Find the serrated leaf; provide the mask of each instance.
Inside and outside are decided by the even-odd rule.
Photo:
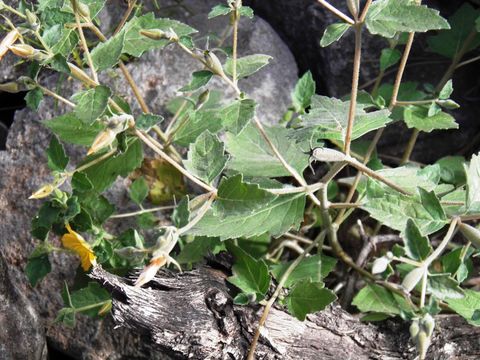
[[[233,239],[241,237],[251,237],[261,235],[267,232],[273,236],[278,237],[287,231],[291,228],[298,228],[303,218],[303,213],[305,205],[305,198],[304,194],[293,194],[289,195],[283,195],[261,208],[254,211],[250,214],[230,215],[224,213],[222,218],[211,209],[206,214],[189,232],[191,235],[219,237],[223,240],[228,239]]]
[[[253,19],[254,15],[254,12],[252,8],[251,7],[242,5],[240,9],[239,10],[239,14],[242,16],[249,17],[247,18]]]
[[[144,178],[145,177],[140,177],[133,182],[130,187],[129,195],[132,200],[137,204],[139,205],[144,201],[148,194],[149,190],[148,184],[147,183]]]
[[[250,121],[255,115],[255,110],[257,105],[254,100],[250,99],[244,99],[240,100],[236,100],[230,104],[225,107],[222,111],[222,122],[225,129],[235,135],[239,134],[243,131]]]
[[[422,260],[426,259],[432,250],[430,243],[427,237],[423,236],[415,223],[412,219],[408,219],[406,227],[403,233],[403,237],[405,245],[406,252],[409,257],[415,260]]]
[[[249,215],[260,209],[264,208],[277,198],[277,196],[260,188],[258,184],[251,184],[243,181],[243,174],[239,174],[232,177],[222,179],[222,180],[218,189],[216,201],[213,208],[216,215],[223,219],[230,216],[242,215]]]
[[[35,287],[37,283],[43,279],[47,274],[51,272],[51,264],[49,260],[48,252],[40,253],[35,254],[35,253],[30,256],[27,263],[25,271],[27,277],[32,287]]]
[[[42,37],[43,41],[49,46],[53,54],[59,54],[63,56],[69,56],[73,50],[78,43],[79,39],[76,30],[73,28],[67,28],[60,24],[56,23],[56,24],[48,28],[43,32]]]
[[[284,167],[272,151],[259,132],[254,126],[250,125],[239,135],[235,136],[231,134],[226,134],[226,145],[228,152],[233,156],[227,165],[227,168],[240,172],[246,176],[279,177],[282,176],[290,176],[290,174]],[[272,127],[265,129],[269,138],[277,148],[287,162],[301,174],[308,165],[308,160],[309,156],[303,152],[297,144],[288,137],[295,131],[281,127]]]
[[[427,288],[427,292],[431,293],[435,297],[440,300],[453,299],[460,299],[464,298],[464,293],[457,282],[448,274],[430,274],[428,277]]]
[[[143,160],[143,151],[142,146],[139,140],[134,140],[130,142],[126,151],[122,153],[111,156],[90,167],[83,171],[90,180],[97,192],[102,192],[110,186],[115,181],[118,176],[126,177],[131,172],[140,166]],[[91,161],[102,155],[102,152],[93,156],[88,157],[85,162]]]
[[[453,92],[453,82],[450,78],[440,91],[439,94],[439,99],[443,99],[444,100],[449,99],[449,98]]]
[[[368,179],[366,195],[362,208],[374,218],[390,228],[400,231],[403,231],[409,218],[413,219],[420,230],[422,235],[428,235],[442,228],[447,222],[446,216],[438,200],[433,192],[429,193],[423,189],[419,188],[420,195],[410,196],[404,195],[390,189],[384,187],[374,180]]]
[[[310,106],[312,97],[315,93],[316,85],[311,72],[307,71],[298,81],[292,94],[292,103],[295,109],[295,111],[299,112],[303,111]]]
[[[313,255],[302,260],[288,277],[284,285],[287,289],[299,282],[307,280],[313,282],[322,282],[325,277],[334,269],[336,263],[336,259],[323,255]],[[271,271],[275,279],[279,282],[293,261],[289,262],[271,266]]]
[[[76,102],[76,106],[74,112],[77,118],[89,125],[96,121],[105,111],[111,94],[111,90],[105,86],[99,85],[92,89],[88,90],[76,94],[71,98]]]
[[[474,314],[480,310],[480,292],[468,289],[465,289],[464,292],[465,296],[461,299],[445,299],[450,308],[458,314],[467,320],[468,323],[475,326],[480,326],[480,320],[478,317],[474,317]]]
[[[303,121],[299,124],[305,128],[311,128],[316,130],[321,138],[343,141],[346,135],[350,102],[324,96],[314,95],[312,98],[312,103],[309,112],[301,117]],[[352,134],[352,141],[373,130],[379,129],[393,120],[389,118],[390,112],[386,109],[380,110],[367,113],[364,109],[370,106],[364,104],[358,104]]]
[[[400,315],[401,309],[391,292],[381,286],[374,284],[368,284],[355,296],[352,302],[362,313],[371,312],[382,313],[394,315]]]
[[[439,15],[438,11],[423,5],[419,5],[409,0],[378,0],[373,3],[368,12],[366,19],[366,25],[371,34],[377,34],[389,38],[394,37],[397,32],[425,32],[431,30],[449,29],[450,27],[447,21]]]
[[[251,75],[255,73],[268,64],[272,57],[268,55],[258,54],[250,55],[243,57],[237,59],[237,78],[240,79]],[[232,76],[233,72],[233,63],[232,59],[228,59],[224,65],[224,70],[228,75]]]
[[[214,74],[210,71],[206,70],[200,70],[202,71],[193,72],[192,75],[192,79],[189,84],[179,89],[179,91],[184,92],[192,92],[197,90],[208,83]]]
[[[99,43],[96,47],[92,49],[91,53],[91,57],[94,65],[97,71],[107,70],[111,68],[117,64],[123,52],[124,45],[125,41],[125,32],[121,32],[119,35],[112,37],[103,43]]]
[[[418,89],[420,85],[416,82],[402,82],[400,86],[398,96],[398,100],[413,101],[426,99],[427,94],[422,91]],[[393,84],[382,84],[378,90],[378,95],[387,100],[387,104],[392,97],[393,89]],[[406,107],[395,107],[392,111],[391,118],[395,120],[404,121],[404,112]]]
[[[218,238],[206,237],[196,237],[193,241],[186,243],[176,258],[176,261],[181,264],[192,264],[200,262],[208,253],[217,253],[218,249],[224,248],[221,242]]]
[[[312,282],[301,282],[292,289],[286,299],[286,302],[289,312],[299,320],[304,321],[307,314],[313,313],[325,309],[330,304],[337,299],[337,296],[330,290],[324,287],[324,283]]]
[[[404,112],[405,122],[408,128],[415,128],[421,131],[430,132],[434,130],[447,129],[458,129],[458,125],[453,117],[445,112],[441,111],[436,114],[432,116],[428,116],[428,110],[426,107],[414,106],[408,106]]]
[[[53,136],[50,142],[48,149],[46,150],[48,162],[48,166],[51,170],[56,171],[63,171],[66,167],[68,165],[69,159],[64,150],[63,145],[59,142],[57,137]]]
[[[40,88],[36,88],[34,89],[29,91],[25,97],[25,99],[27,106],[31,109],[35,111],[37,111],[40,104],[43,98],[44,97],[43,92]]]
[[[214,6],[208,15],[208,19],[211,19],[220,16],[222,16],[230,14],[233,10],[232,8],[224,4],[220,4],[215,6]]]
[[[142,113],[135,121],[135,126],[139,129],[147,132],[153,127],[156,125],[160,124],[164,119],[162,116],[154,114],[148,114]]]
[[[79,145],[90,146],[98,133],[104,129],[104,125],[98,122],[89,125],[76,117],[74,113],[68,113],[66,114],[43,122],[41,122],[62,140],[65,142]]]
[[[196,111],[188,111],[185,116],[187,117],[184,121],[184,125],[175,133],[174,142],[182,146],[187,146],[195,141],[204,131],[208,130],[210,133],[215,134],[221,130],[223,126],[222,123],[222,112],[218,109],[204,109]]]
[[[255,300],[260,301],[264,298],[270,284],[270,278],[267,265],[265,264],[263,260],[256,260],[240,248],[227,242],[227,248],[233,255],[235,259],[235,263],[232,268],[232,275],[227,280],[248,295],[251,294],[255,294]]]
[[[396,64],[400,59],[402,55],[400,51],[396,49],[386,48],[382,50],[380,60],[380,70],[384,71],[385,70],[390,67]]]
[[[184,163],[185,168],[192,174],[208,183],[210,183],[219,176],[225,167],[229,157],[225,153],[224,145],[217,136],[212,134],[207,130],[196,139],[195,143],[189,145],[188,159]]]
[[[335,23],[330,25],[326,28],[324,33],[320,41],[320,46],[322,47],[326,47],[337,41],[350,29],[351,25],[347,23]]]
[[[480,10],[474,7],[467,2],[464,2],[460,8],[448,19],[451,29],[439,31],[434,35],[427,38],[427,42],[430,50],[436,53],[452,59],[455,57],[464,44],[466,39],[474,28],[476,19],[480,16]],[[467,51],[471,51],[480,45],[480,34],[477,34],[472,40],[468,46]]]

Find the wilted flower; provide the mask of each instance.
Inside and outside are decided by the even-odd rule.
[[[15,43],[18,39],[20,35],[18,31],[15,29],[11,31],[10,31],[0,43],[0,60],[2,59],[5,54],[9,51],[9,47]]]
[[[44,185],[35,192],[28,198],[31,199],[40,199],[44,198],[48,196],[54,191],[56,187],[54,185],[50,184],[45,184],[47,185]]]

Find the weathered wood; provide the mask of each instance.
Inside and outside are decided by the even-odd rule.
[[[107,272],[99,266],[93,269],[90,275],[112,293],[113,301],[112,315],[118,325],[127,327],[148,336],[153,344],[172,357],[180,359],[244,359],[262,310],[260,306],[237,306],[232,303],[231,289],[226,281],[226,271],[206,266],[180,274],[164,270],[144,288],[133,288],[131,279],[123,279]],[[272,309],[257,350],[257,359],[414,359],[415,351],[408,339],[408,324],[399,321],[389,320],[378,326],[363,323],[337,306],[332,306],[324,311],[308,317],[305,322],[300,322],[281,309]],[[458,316],[439,316],[437,328],[429,354],[429,359],[480,359],[480,329],[472,327]]]

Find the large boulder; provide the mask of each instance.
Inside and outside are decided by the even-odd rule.
[[[112,319],[94,320],[80,315],[75,330],[54,322],[57,312],[64,305],[60,293],[65,281],[72,286],[78,266],[78,258],[62,253],[55,253],[50,256],[53,271],[33,289],[29,284],[24,273],[28,257],[36,245],[29,232],[31,220],[38,208],[39,203],[27,199],[30,193],[49,180],[50,175],[46,165],[45,150],[48,146],[50,135],[40,122],[67,111],[62,105],[55,107],[51,99],[45,99],[37,114],[27,109],[18,112],[8,134],[6,151],[0,151],[0,209],[2,216],[0,223],[0,291],[2,302],[0,341],[0,359],[45,359],[47,341],[51,349],[76,359],[164,359],[166,355],[150,349],[146,341],[125,329],[115,329]],[[240,54],[244,55],[262,52],[273,56],[272,64],[261,71],[258,76],[240,81],[240,86],[260,103],[260,117],[267,122],[276,122],[289,104],[289,97],[297,78],[297,69],[293,57],[285,45],[266,22],[260,19],[246,21],[240,34]],[[127,64],[153,112],[165,113],[165,102],[176,94],[176,90],[189,81],[191,72],[201,68],[196,62],[177,49],[169,47],[163,50],[155,51]],[[191,0],[183,3],[190,3],[197,14],[179,17],[199,28],[207,29],[206,14],[216,1],[199,2]],[[114,86],[134,104],[134,96],[119,73],[107,72],[101,75],[102,81]],[[126,189],[128,180],[119,180],[109,195],[119,208],[127,202]],[[68,146],[66,150],[75,164],[85,153],[84,149]],[[44,75],[39,81],[46,87],[55,89],[58,78],[54,75]],[[216,29],[223,29],[226,24],[220,20],[214,22]],[[102,23],[105,27],[112,26],[115,22],[107,18]],[[24,338],[30,339],[20,346],[10,346]],[[117,13],[121,15],[123,2],[111,2],[118,5]],[[62,95],[68,97],[73,89],[62,89]],[[54,244],[60,246],[59,240],[51,238]],[[218,89],[224,89],[218,81]],[[3,314],[4,306],[7,311]]]

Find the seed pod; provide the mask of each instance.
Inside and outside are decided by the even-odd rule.
[[[460,223],[459,225],[459,229],[463,236],[474,245],[477,249],[480,248],[480,230],[470,225],[464,223]]]
[[[419,320],[418,319],[414,319],[411,324],[409,328],[410,335],[413,340],[416,341],[416,338],[420,330],[419,324]]]
[[[427,270],[426,268],[422,267],[418,267],[409,272],[405,277],[402,283],[402,286],[408,291],[406,292],[411,292],[415,287],[424,275]]]
[[[374,261],[372,268],[372,274],[379,274],[384,272],[387,268],[391,261],[391,259],[389,259],[385,256],[382,256]]]
[[[69,62],[67,64],[73,77],[89,85],[93,86],[97,86],[98,84],[86,74],[83,70],[79,68],[75,65]]]
[[[22,91],[19,86],[18,83],[14,82],[7,82],[9,83],[0,84],[0,91],[6,92],[9,93],[17,93],[21,91]]]
[[[29,197],[29,199],[41,199],[49,196],[55,189],[55,188],[52,184],[49,184],[45,185],[40,188]]]
[[[163,31],[159,29],[148,29],[146,30],[140,30],[140,34],[150,39],[155,40],[167,39],[167,34]]]
[[[359,10],[359,1],[357,0],[347,0],[347,6],[350,12],[355,18],[358,16]]]
[[[311,155],[314,160],[325,162],[338,162],[343,161],[346,159],[346,155],[343,153],[339,151],[333,149],[321,147],[318,147],[313,150],[312,155]]]
[[[425,331],[428,337],[431,337],[433,333],[433,331],[435,327],[435,321],[431,315],[427,313],[423,318],[421,321],[422,326]]]
[[[225,76],[222,65],[220,61],[216,55],[212,52],[207,50],[205,51],[204,52],[204,59],[207,66],[211,71],[220,76]]]
[[[90,148],[87,153],[87,155],[89,155],[93,154],[106,147],[112,144],[114,141],[116,137],[117,133],[111,129],[107,128],[99,133],[94,140]]]
[[[436,103],[437,104],[442,107],[448,109],[455,109],[460,108],[460,105],[453,100],[449,99],[447,100],[437,100]]]
[[[9,50],[13,52],[16,55],[23,58],[30,58],[34,55],[37,50],[32,47],[32,46],[25,44],[16,44],[18,45],[13,45],[9,46]]]
[[[15,43],[18,39],[20,35],[18,31],[15,29],[11,31],[10,31],[0,43],[0,60],[2,59],[5,54],[9,51],[9,47]]]

